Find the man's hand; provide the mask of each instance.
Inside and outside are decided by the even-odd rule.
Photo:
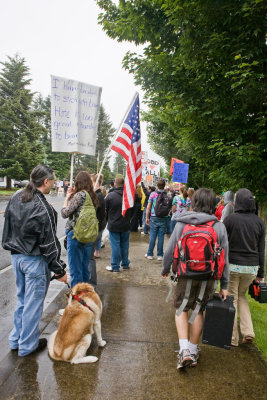
[[[65,275],[57,279],[57,281],[63,282],[63,283],[67,284],[68,283],[67,280],[67,275],[65,272]],[[59,276],[55,274],[55,277]]]
[[[149,218],[146,218],[146,225],[149,225],[150,223],[150,222]]]
[[[224,300],[226,300],[228,294],[228,290],[226,289],[221,289],[219,293],[219,297],[223,299]]]

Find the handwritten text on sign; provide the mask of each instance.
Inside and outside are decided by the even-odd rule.
[[[101,88],[73,80],[69,80],[51,75],[51,122],[52,144],[52,151],[67,152],[76,152],[91,155],[95,155],[99,111],[100,107]]]

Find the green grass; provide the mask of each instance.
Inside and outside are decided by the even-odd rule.
[[[5,189],[0,189],[0,196],[3,195],[10,195],[14,194],[17,190],[19,190],[18,188],[14,188],[9,190]]]
[[[260,349],[263,354],[265,361],[267,361],[267,328],[266,330],[267,324],[267,304],[265,304],[257,302],[248,295],[247,296],[247,297],[251,313],[255,335],[255,342],[256,346]]]

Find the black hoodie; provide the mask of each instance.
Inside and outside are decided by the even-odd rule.
[[[123,187],[117,187],[111,192],[109,192],[105,199],[106,212],[108,223],[107,229],[111,232],[123,232],[130,231],[130,219],[132,215],[132,208],[126,211],[125,217],[122,216],[122,205]]]
[[[254,199],[251,192],[247,189],[240,189],[236,195],[234,210],[234,213],[225,218],[223,222],[225,224],[228,235],[229,245],[229,262],[236,265],[253,266],[259,266],[257,277],[264,278],[264,256],[265,240],[264,223],[255,213],[256,208]]]

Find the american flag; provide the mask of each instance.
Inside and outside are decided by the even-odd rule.
[[[124,185],[122,211],[122,215],[125,216],[127,209],[133,207],[134,203],[136,185],[141,181],[141,176],[142,172],[141,165],[141,137],[139,115],[139,95],[137,94],[130,110],[123,124],[120,132],[111,148],[113,150],[123,156],[127,162],[127,167]]]

